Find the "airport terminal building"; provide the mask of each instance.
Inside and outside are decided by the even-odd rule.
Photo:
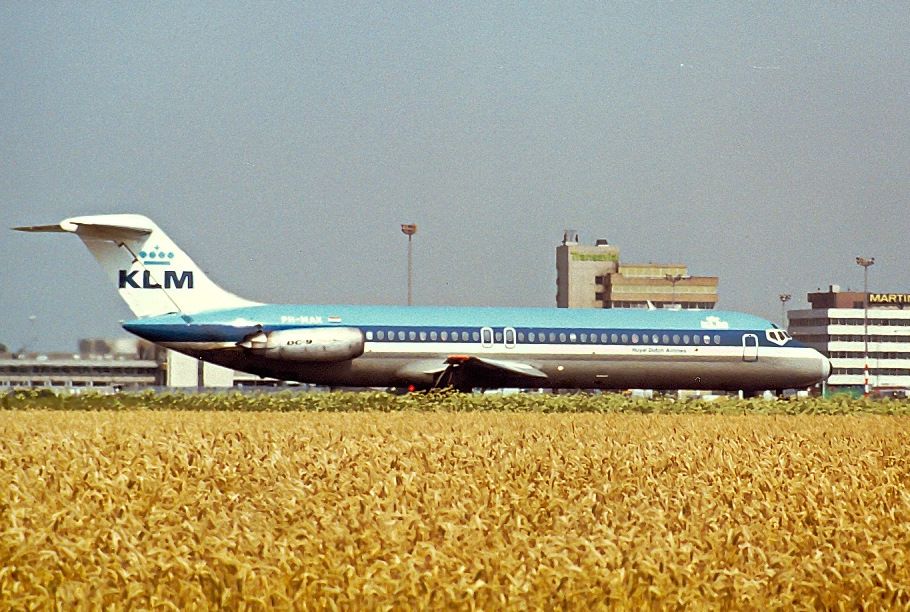
[[[811,309],[789,311],[789,331],[794,338],[820,351],[832,361],[832,374],[828,381],[829,390],[858,392],[863,389],[865,381],[864,371],[866,338],[868,342],[869,385],[871,389],[881,392],[910,389],[910,293],[870,293],[868,297],[868,317],[864,319],[863,292],[843,291],[836,285],[832,285],[827,292],[808,293]],[[868,338],[863,334],[866,327],[867,322]]]
[[[583,245],[578,242],[578,234],[573,230],[565,230],[562,243],[556,248],[557,272],[557,308],[647,308],[649,304],[656,308],[712,309],[718,301],[718,276],[691,276],[686,265],[667,263],[626,264],[620,260],[619,248],[602,239],[596,241],[594,245]]]

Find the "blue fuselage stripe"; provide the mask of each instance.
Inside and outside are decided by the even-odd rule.
[[[626,329],[543,327],[497,327],[487,328],[463,326],[453,327],[385,325],[352,325],[363,332],[368,343],[425,343],[429,344],[468,343],[489,345],[490,338],[493,344],[500,345],[514,336],[514,345],[523,345],[660,346],[742,346],[744,334],[754,334],[759,346],[781,346],[767,340],[764,330],[650,329]],[[153,342],[239,342],[251,334],[261,331],[267,332],[283,330],[333,326],[269,325],[245,328],[228,325],[206,324],[162,324],[133,321],[123,325],[127,330]],[[797,341],[790,340],[786,346],[802,346]],[[485,339],[483,329],[489,330]]]

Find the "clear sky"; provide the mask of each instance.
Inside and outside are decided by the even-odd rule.
[[[910,223],[910,11],[905,3],[623,3],[609,8],[596,3],[499,4],[479,3],[64,3],[0,2],[0,341],[13,349],[75,350],[77,338],[124,335],[117,322],[132,316],[83,245],[73,236],[20,234],[5,228],[85,214],[133,212],[151,216],[225,288],[262,302],[400,304],[406,299],[406,241],[398,224],[416,222],[414,301],[423,304],[555,306],[555,249],[565,228],[578,229],[584,243],[602,237],[619,246],[626,262],[686,262],[692,274],[720,276],[720,307],[779,319],[779,293],[793,293],[795,307],[805,306],[805,294],[832,283],[859,289],[863,278],[854,256],[876,256],[869,283],[872,290],[910,291],[907,240]]]

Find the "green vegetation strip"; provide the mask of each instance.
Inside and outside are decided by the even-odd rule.
[[[709,401],[695,399],[683,400],[667,397],[649,399],[628,397],[620,394],[583,394],[559,395],[534,393],[507,395],[472,395],[445,391],[399,395],[381,392],[342,392],[320,393],[292,392],[268,393],[138,393],[58,395],[49,390],[14,391],[0,397],[0,410],[140,410],[313,412],[389,412],[412,411],[466,412],[586,413],[724,414],[853,414],[910,415],[910,400],[853,398],[845,395],[831,398],[752,399],[720,398]]]

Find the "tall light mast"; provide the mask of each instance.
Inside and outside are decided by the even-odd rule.
[[[407,265],[407,304],[408,306],[412,305],[412,238],[417,232],[417,224],[401,224],[401,230],[408,238]]]

